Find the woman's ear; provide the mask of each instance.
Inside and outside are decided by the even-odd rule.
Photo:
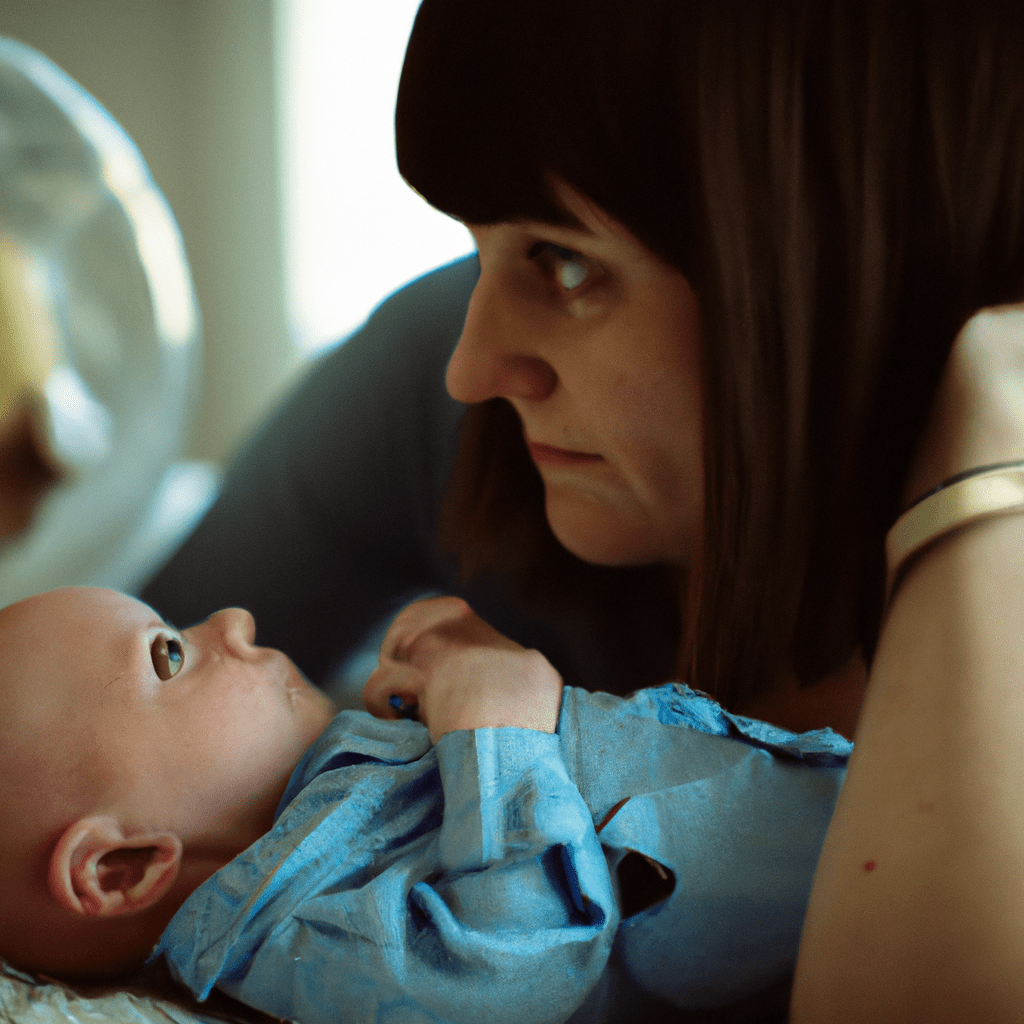
[[[109,815],[93,815],[74,822],[62,834],[51,857],[49,871],[49,890],[58,903],[73,913],[88,917],[105,917],[129,914],[148,909],[160,901],[174,883],[182,860],[182,843],[176,834],[168,832],[138,833],[126,836],[119,820]]]

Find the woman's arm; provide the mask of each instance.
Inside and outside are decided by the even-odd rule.
[[[912,565],[890,607],[876,655],[848,775],[820,861],[802,940],[792,1004],[793,1024],[906,1021],[1024,1021],[1024,516],[1015,515],[978,523],[944,539]],[[1024,314],[1017,306],[974,317],[958,341],[906,494],[912,499],[960,470],[1024,457]]]

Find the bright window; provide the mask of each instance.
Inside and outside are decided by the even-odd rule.
[[[472,241],[463,226],[429,207],[400,179],[395,162],[393,127],[394,106],[402,59],[419,0],[278,0],[280,32],[282,143],[286,259],[290,312],[299,345],[311,353],[352,331],[382,298],[417,275],[473,250]]]

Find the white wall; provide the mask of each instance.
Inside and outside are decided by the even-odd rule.
[[[286,260],[289,305],[299,345],[310,352],[348,333],[362,321],[374,303],[429,267],[444,264],[473,250],[473,242],[463,226],[428,206],[400,177],[395,161],[394,107],[405,50],[419,0],[278,0],[280,10],[282,142]]]

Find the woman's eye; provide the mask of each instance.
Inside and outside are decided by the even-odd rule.
[[[158,678],[165,681],[175,676],[184,663],[184,650],[181,641],[172,636],[160,635],[154,641],[151,648],[152,663]]]
[[[567,292],[571,292],[577,289],[591,277],[591,269],[588,261],[578,253],[550,242],[542,241],[534,244],[528,252],[529,258],[538,262],[553,274],[559,286]]]

